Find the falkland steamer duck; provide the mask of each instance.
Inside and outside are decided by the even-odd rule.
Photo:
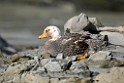
[[[87,57],[88,56],[88,52],[91,50],[95,52],[95,50],[96,52],[98,48],[99,49],[104,45],[106,45],[106,42],[103,40],[92,38],[91,39],[90,35],[85,35],[77,33],[68,33],[62,36],[61,35],[59,28],[55,26],[49,26],[45,28],[42,34],[38,37],[39,39],[44,38],[48,38],[50,39],[46,42],[45,43],[43,47],[45,53],[49,53],[52,57],[56,57],[58,53],[63,53],[63,55],[64,57],[69,56],[77,56],[77,60],[79,60]]]

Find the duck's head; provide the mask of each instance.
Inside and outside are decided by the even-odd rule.
[[[42,34],[38,37],[39,39],[46,38],[50,38],[51,40],[55,40],[61,37],[61,34],[59,28],[55,26],[47,26],[44,30]]]

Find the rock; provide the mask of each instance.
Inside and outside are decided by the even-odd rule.
[[[46,68],[47,72],[53,73],[58,72],[62,72],[62,70],[60,64],[56,61],[52,60],[54,61],[50,60],[47,64],[44,65],[44,68]]]
[[[63,54],[61,53],[59,53],[56,58],[56,59],[61,60],[63,59]]]
[[[88,59],[88,60],[97,61],[103,61],[110,60],[112,57],[110,52],[106,51],[98,51],[97,53],[91,54],[89,58]]]
[[[27,74],[21,78],[21,83],[49,83],[49,77],[43,77],[36,73],[32,72],[31,72]]]
[[[93,72],[93,74],[97,74],[92,76],[97,76],[99,74],[103,74],[104,72],[104,74],[109,72],[110,69],[106,68],[102,68],[94,67],[89,66],[89,70]]]
[[[59,79],[57,78],[51,78],[50,81],[50,83],[58,83],[59,81]]]
[[[124,26],[118,26],[114,27],[108,26],[103,26],[105,27],[100,27],[99,26],[98,31],[104,31],[113,32],[117,32],[123,34],[124,32]]]
[[[124,78],[123,80],[124,74],[124,67],[115,67],[111,69],[110,73],[106,74],[99,74],[97,77],[96,75],[95,82],[93,83],[124,83]]]
[[[109,43],[113,44],[118,45],[124,46],[124,35],[120,33],[116,32],[103,31],[99,33],[103,35],[108,35]]]
[[[85,31],[88,31],[92,33],[98,33],[97,29],[96,29],[95,25],[92,24],[89,20],[87,15],[83,13],[82,13],[77,16],[75,16],[71,18],[65,23],[64,27],[64,31],[68,33],[79,33],[86,34],[89,33]]]
[[[50,58],[50,54],[49,54],[45,53],[47,54],[42,54],[42,58]]]
[[[112,63],[113,67],[115,65],[116,66],[120,66],[124,64],[124,47],[122,46],[110,45],[108,46],[107,46],[105,50],[110,51],[112,55],[112,61],[109,63]]]
[[[71,18],[65,23],[64,28],[65,31],[70,30],[70,32],[80,32],[78,31],[83,30],[87,25],[88,27],[89,22],[88,17],[86,14],[82,13],[77,16],[75,16]]]
[[[64,59],[66,60],[75,61],[77,58],[77,56],[72,56],[70,57],[68,56]]]
[[[70,66],[68,73],[67,71],[67,73],[73,74],[77,74],[82,77],[90,77],[91,73],[88,68],[89,67],[85,64],[86,63],[82,64],[78,62],[72,62],[71,68]]]
[[[89,17],[89,19],[88,17],[89,21],[97,27],[103,27],[102,23],[95,17]]]
[[[59,83],[92,83],[92,79],[90,78],[82,78],[84,79],[80,78],[65,78],[67,79],[63,79],[58,82]]]
[[[47,59],[42,59],[40,62],[41,65],[43,66],[47,64],[50,60],[53,60],[49,58],[45,58]]]
[[[23,68],[25,70],[27,68],[23,65],[19,65],[21,64],[13,66],[10,65],[8,68],[1,77],[2,78],[4,79],[0,79],[0,82],[2,83],[2,81],[6,82],[9,81],[7,82],[11,81],[9,82],[13,81],[11,82],[15,81],[14,82],[16,81],[17,83],[17,79],[19,81],[18,79],[21,79],[19,78],[21,75],[22,70],[23,72]]]

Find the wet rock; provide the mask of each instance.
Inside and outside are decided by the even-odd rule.
[[[96,76],[95,81],[94,83],[111,83],[109,82],[114,83],[123,83],[124,81],[123,76],[124,78],[124,67],[115,67],[111,69],[110,73],[106,74],[98,74],[100,75]]]
[[[91,56],[87,59],[94,61],[102,61],[111,60],[112,56],[110,52],[106,51],[99,51],[99,52],[89,55]]]

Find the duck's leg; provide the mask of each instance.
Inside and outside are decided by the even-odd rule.
[[[88,54],[86,51],[84,54],[81,54],[77,56],[77,60],[80,60],[85,58],[89,55]]]

